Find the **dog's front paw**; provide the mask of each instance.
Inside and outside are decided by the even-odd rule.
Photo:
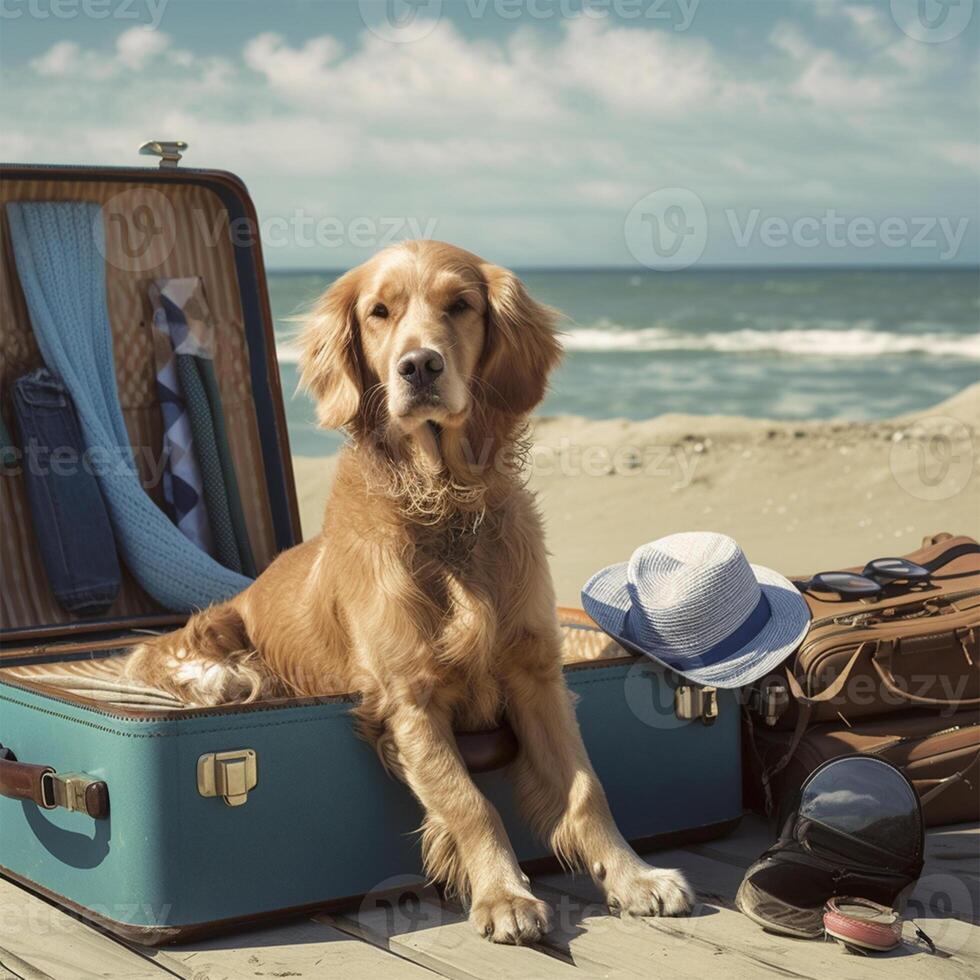
[[[676,870],[655,868],[638,861],[617,875],[607,875],[601,882],[606,894],[607,902],[611,910],[638,916],[675,916],[689,914],[695,901],[695,895],[682,872]]]
[[[551,928],[551,913],[549,907],[527,891],[513,891],[505,889],[494,889],[474,898],[470,913],[470,920],[480,934],[496,943],[520,945],[537,941]]]

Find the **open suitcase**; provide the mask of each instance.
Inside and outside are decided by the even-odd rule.
[[[385,774],[373,750],[355,736],[348,712],[357,694],[191,710],[112,700],[44,680],[70,660],[99,658],[111,674],[112,657],[152,631],[173,628],[184,620],[155,604],[123,569],[123,587],[109,612],[95,620],[71,619],[53,598],[38,557],[21,474],[0,475],[0,627],[0,873],[125,937],[151,945],[179,941],[289,913],[346,905],[400,876],[420,874],[419,808],[405,787]],[[162,437],[149,334],[146,281],[157,276],[202,276],[218,338],[216,365],[252,550],[259,571],[300,536],[272,325],[255,212],[243,183],[228,173],[181,168],[167,154],[159,170],[7,165],[0,172],[0,203],[28,200],[98,202],[105,218],[107,290],[118,388],[131,443],[159,455]],[[590,754],[624,835],[641,844],[707,839],[731,830],[741,815],[739,712],[734,693],[692,688],[649,662],[631,657],[592,628],[583,613],[565,612],[568,684],[578,696],[578,716]],[[0,407],[10,428],[10,383],[41,363],[11,253],[6,211],[1,207],[3,243],[0,319]],[[504,740],[463,735],[459,740],[479,786],[499,807],[522,862],[543,861],[548,851],[525,830],[509,796]],[[148,226],[162,232],[162,242],[138,239]],[[158,486],[146,491],[160,504]]]

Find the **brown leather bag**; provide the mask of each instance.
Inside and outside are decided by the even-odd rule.
[[[942,533],[926,538],[921,548],[903,557],[935,569],[929,582],[915,587],[891,585],[874,601],[850,600],[828,593],[804,592],[813,619],[799,650],[781,668],[758,682],[749,693],[747,717],[750,737],[755,729],[775,728],[793,732],[784,742],[784,754],[761,772],[767,795],[773,778],[788,764],[809,726],[824,723],[852,725],[862,719],[913,710],[932,713],[933,731],[945,729],[948,717],[959,711],[980,709],[980,547],[973,538]],[[861,572],[860,566],[847,571]]]
[[[893,585],[876,601],[846,600],[828,593],[804,592],[813,619],[799,650],[780,670],[757,683],[751,702],[764,726],[794,730],[803,714],[807,724],[856,719],[923,707],[945,714],[980,705],[980,548],[971,537],[941,534],[927,539],[922,548],[904,556],[920,564],[939,563],[929,583],[912,588]]]
[[[851,727],[839,723],[814,726],[800,740],[789,762],[774,780],[772,788],[778,815],[792,806],[799,788],[810,773],[825,761],[852,753],[876,755],[900,768],[913,784],[920,797],[926,824],[930,826],[980,820],[980,713],[971,710],[958,713],[940,723],[934,714],[897,716],[862,722]],[[749,760],[749,768],[755,772],[757,786],[760,768],[770,767],[785,755],[793,733],[776,731],[757,731],[755,739],[756,758]]]

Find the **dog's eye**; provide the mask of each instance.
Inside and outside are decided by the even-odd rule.
[[[385,320],[389,314],[388,308],[383,303],[377,303],[372,310],[371,315]]]
[[[457,298],[449,307],[447,312],[451,315],[455,316],[460,314],[469,308],[469,305],[464,298]]]

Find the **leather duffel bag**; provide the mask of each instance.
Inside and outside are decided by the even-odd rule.
[[[773,781],[774,811],[779,823],[794,804],[799,789],[810,773],[828,760],[856,753],[878,757],[898,767],[911,782],[920,798],[927,826],[980,821],[980,712],[967,709],[939,722],[934,714],[893,715],[848,726],[838,722],[813,726],[801,738],[790,760]],[[757,731],[755,737],[756,756],[749,759],[749,765],[755,772],[751,782],[759,785],[759,767],[770,767],[785,755],[793,733],[782,731]]]
[[[973,538],[940,534],[927,538],[922,548],[904,557],[933,571],[928,582],[912,586],[897,584],[886,588],[876,600],[848,600],[834,594],[807,589],[803,591],[812,615],[810,628],[797,652],[776,672],[760,680],[750,694],[749,703],[759,722],[774,729],[796,729],[803,718],[805,725],[878,716],[917,708],[945,714],[980,705],[980,547]]]

